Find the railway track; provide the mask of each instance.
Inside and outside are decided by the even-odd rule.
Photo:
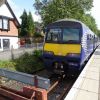
[[[63,79],[62,77],[60,78],[52,84],[53,85],[49,88],[48,93],[48,100],[63,100],[65,95],[66,95],[72,86],[76,79],[77,78],[67,78],[66,75]]]
[[[67,94],[74,83],[77,77],[68,77],[64,75],[62,76],[54,74],[52,76],[50,72],[49,74],[47,70],[42,70],[37,73],[36,74],[40,76],[45,77],[50,79],[51,86],[50,87],[47,91],[48,96],[48,100],[63,100],[65,95]]]

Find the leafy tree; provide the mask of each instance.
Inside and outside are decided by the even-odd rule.
[[[27,13],[25,9],[24,11],[21,17],[20,17],[22,21],[21,23],[21,27],[20,34],[18,34],[22,37],[27,37],[28,35],[28,28],[27,30],[28,25],[27,18]]]
[[[89,14],[86,14],[82,16],[80,20],[86,24],[91,30],[97,34],[97,26],[94,18]]]
[[[32,37],[34,34],[34,29],[35,31],[34,26],[34,20],[33,20],[31,12],[30,11],[28,15],[25,9],[21,17],[22,22],[21,23],[21,29],[18,31],[20,32],[19,36],[24,37]]]
[[[34,23],[31,12],[29,12],[29,14],[27,18],[28,26],[27,28],[29,37],[32,37],[34,34]]]
[[[98,30],[95,20],[91,15],[90,13],[89,15],[89,12],[93,6],[93,0],[35,0],[34,6],[38,14],[40,14],[44,25],[45,27],[48,24],[60,19],[67,18],[73,18],[79,20],[83,22],[93,31],[98,35],[100,36],[100,30]]]
[[[35,1],[34,5],[37,11],[41,16],[42,19],[44,23],[44,25],[46,25],[50,23],[55,21],[56,20],[64,18],[74,18],[78,19],[79,18],[84,14],[85,14],[86,11],[90,11],[91,8],[93,3],[93,0],[35,0]]]
[[[100,30],[99,29],[97,30],[97,34],[100,38]]]
[[[37,38],[42,37],[42,33],[41,35],[42,29],[42,23],[36,22],[34,22],[35,26],[35,30],[34,37]]]
[[[42,31],[42,23],[36,22],[35,23],[35,27],[34,40],[35,43],[42,42],[43,42],[43,35],[44,35]],[[37,44],[36,43],[36,45],[37,45]]]

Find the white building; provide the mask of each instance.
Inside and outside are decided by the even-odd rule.
[[[13,11],[7,1],[8,0],[0,0],[0,51],[5,51],[3,50],[14,48],[12,49],[17,49],[18,47],[18,29],[20,25],[14,13],[13,12]],[[6,11],[8,12],[3,12]]]

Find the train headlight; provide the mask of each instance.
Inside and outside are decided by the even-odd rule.
[[[80,53],[68,53],[67,56],[70,57],[80,57]]]
[[[55,54],[51,51],[44,51],[43,54],[47,54],[51,55]]]

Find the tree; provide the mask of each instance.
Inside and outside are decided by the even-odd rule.
[[[22,22],[21,23],[21,25],[20,34],[18,34],[22,37],[32,37],[34,34],[35,27],[34,26],[34,21],[31,13],[30,11],[28,15],[25,9],[21,17]]]
[[[24,11],[21,17],[20,17],[22,21],[21,24],[21,28],[19,36],[23,37],[27,37],[28,35],[28,31],[27,26],[28,28],[27,15],[26,10],[24,10]]]
[[[59,19],[66,18],[74,18],[76,19],[81,18],[82,15],[86,13],[84,12],[90,11],[91,7],[92,9],[93,4],[93,0],[35,0],[35,1],[34,5],[38,13],[39,14],[40,14],[42,19],[44,23],[44,25],[46,25]]]
[[[97,34],[100,38],[100,30],[99,29],[97,30]]]
[[[100,34],[100,32],[97,27],[95,20],[91,15],[90,13],[89,15],[89,12],[93,6],[93,0],[35,0],[34,6],[38,14],[40,14],[44,25],[44,27],[48,24],[60,19],[67,18],[73,18],[81,21],[86,24],[89,28],[97,34]]]
[[[82,16],[80,20],[86,24],[91,30],[97,34],[97,26],[94,18],[89,14],[86,14]]]
[[[35,23],[35,29],[34,38],[34,42],[39,42],[43,40],[43,36],[44,36],[42,28],[42,23],[36,22]]]
[[[28,31],[28,35],[29,37],[33,37],[34,33],[34,23],[33,18],[31,12],[29,12],[29,14],[27,18],[28,25],[27,29]]]

